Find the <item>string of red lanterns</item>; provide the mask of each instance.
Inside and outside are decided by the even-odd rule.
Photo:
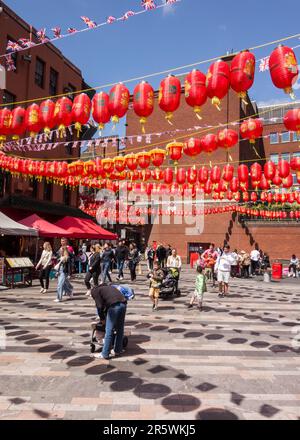
[[[101,131],[108,122],[116,124],[125,116],[129,108],[130,92],[124,84],[120,83],[112,87],[109,94],[102,92],[96,94],[92,100],[84,93],[77,95],[73,101],[66,96],[58,99],[55,103],[50,99],[43,101],[40,105],[33,103],[26,109],[18,107],[11,111],[5,107],[0,109],[0,142],[6,141],[7,136],[12,136],[15,140],[27,131],[33,137],[43,130],[47,135],[52,128],[57,127],[61,137],[65,136],[65,129],[74,122],[78,137],[82,128],[92,116]],[[234,57],[231,63],[219,60],[210,66],[206,75],[198,70],[194,70],[187,75],[185,81],[185,98],[188,105],[193,108],[196,115],[200,117],[201,108],[206,102],[209,97],[213,104],[220,110],[221,101],[228,93],[231,87],[241,99],[245,100],[248,91],[254,83],[256,57],[249,51],[243,51]],[[273,84],[293,97],[293,85],[296,81],[299,73],[297,60],[294,52],[291,48],[281,45],[274,50],[270,58],[270,73]],[[166,120],[171,123],[174,113],[179,108],[181,99],[181,83],[177,77],[170,75],[160,83],[158,102],[160,108],[165,114]],[[135,87],[133,94],[133,107],[135,114],[139,117],[143,133],[147,119],[154,111],[154,91],[151,85],[144,81]],[[250,119],[241,125],[241,136],[253,142],[262,135],[262,125],[260,119]],[[294,131],[299,131],[299,117],[298,113],[287,113],[287,124]],[[210,153],[215,150],[217,141],[213,135],[208,135],[203,144]],[[230,148],[230,144],[223,148]]]

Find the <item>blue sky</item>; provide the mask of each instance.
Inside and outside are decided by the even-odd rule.
[[[253,0],[245,3],[237,0],[220,1],[183,0],[169,9],[161,9],[134,17],[125,22],[121,22],[59,41],[57,45],[82,71],[86,81],[92,86],[118,81],[198,61],[223,54],[232,50],[239,50],[300,32],[299,20],[300,6],[299,0],[292,0],[280,6],[274,1]],[[84,14],[98,22],[105,21],[107,16],[112,15],[118,17],[130,9],[137,11],[141,9],[141,0],[51,0],[51,2],[43,0],[5,0],[7,4],[27,21],[37,28],[46,27],[49,35],[52,27],[61,26],[64,31],[70,26],[78,28],[84,27],[79,17]],[[251,97],[259,101],[277,101],[285,98],[282,92],[273,87],[268,73],[257,73],[255,85],[251,91]],[[254,52],[259,58],[268,55],[274,46]],[[156,77],[148,81],[157,86],[161,78]],[[293,40],[289,44],[293,46],[300,44],[300,40]],[[209,65],[205,65],[200,68],[206,72]],[[300,60],[300,48],[295,52]],[[157,5],[165,0],[156,0]],[[131,91],[134,84],[130,84]],[[297,95],[300,97],[300,88]]]

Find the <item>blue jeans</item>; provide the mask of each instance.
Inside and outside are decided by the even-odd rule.
[[[106,327],[105,332],[104,345],[102,350],[102,354],[104,358],[108,358],[112,347],[113,341],[114,340],[114,349],[115,353],[121,353],[123,348],[124,329],[126,310],[126,304],[122,303],[118,303],[108,309],[106,319]],[[114,329],[116,333],[115,341],[114,339]]]
[[[124,274],[123,272],[125,261],[126,260],[117,260],[117,265],[118,275],[119,279],[120,277],[124,278]]]
[[[63,272],[63,268],[60,268],[59,274],[58,276],[57,295],[57,299],[61,301],[64,293],[71,295],[73,288],[69,280],[68,281],[68,276],[67,274]]]
[[[104,283],[106,282],[106,278],[108,278],[111,283],[112,281],[112,280],[109,273],[111,266],[111,261],[102,263],[102,282]]]

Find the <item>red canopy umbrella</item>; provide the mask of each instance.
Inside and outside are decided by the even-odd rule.
[[[38,230],[39,236],[42,237],[50,238],[54,237],[56,238],[69,237],[73,236],[69,232],[45,220],[38,216],[39,215],[34,214],[26,218],[19,222],[25,226],[33,228],[37,230]]]
[[[60,227],[70,233],[73,238],[85,239],[104,240],[117,240],[117,235],[106,230],[98,225],[95,224],[92,220],[88,219],[70,217],[66,217],[56,223],[56,226]]]

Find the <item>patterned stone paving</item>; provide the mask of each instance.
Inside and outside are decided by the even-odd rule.
[[[175,419],[300,419],[300,346],[292,342],[300,325],[300,284],[265,284],[253,281],[233,280],[230,299],[218,300],[217,291],[210,287],[205,299],[205,310],[201,315],[197,310],[187,311],[185,304],[194,284],[194,272],[185,267],[181,281],[183,296],[178,299],[161,302],[159,312],[153,313],[149,303],[147,285],[144,277],[139,277],[135,288],[138,298],[128,306],[126,330],[131,334],[128,350],[124,357],[108,361],[97,361],[89,353],[90,322],[95,316],[93,302],[85,297],[81,282],[77,279],[75,300],[57,304],[53,303],[55,284],[47,295],[41,297],[38,287],[0,292],[0,326],[7,331],[6,350],[0,350],[0,419]]]

